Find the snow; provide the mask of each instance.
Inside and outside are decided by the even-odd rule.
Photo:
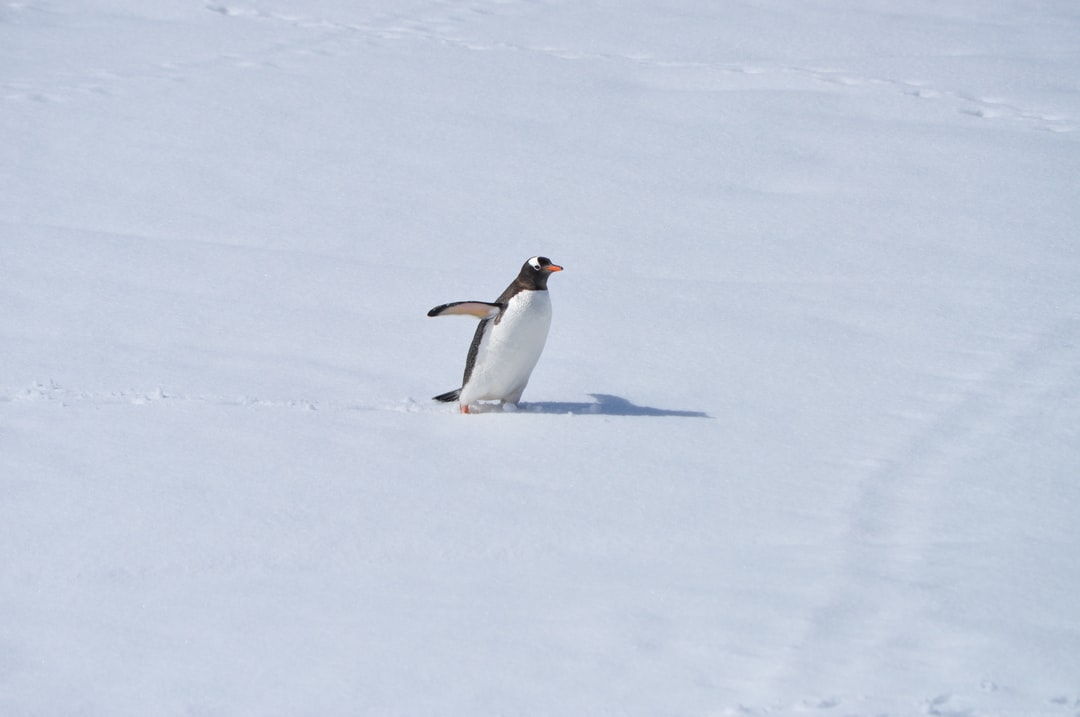
[[[1080,84],[1080,11],[1070,2],[773,2],[490,0],[459,2],[27,0],[0,4],[0,543],[0,715],[149,715],[1080,715],[1080,263]],[[566,267],[550,284],[554,315],[547,346],[518,410],[463,416],[428,397],[457,385],[473,325],[425,317],[429,307],[452,300],[493,300],[528,257],[539,253]]]

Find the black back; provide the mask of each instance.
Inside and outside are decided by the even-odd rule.
[[[504,310],[512,297],[522,291],[546,291],[548,279],[552,272],[549,268],[554,265],[548,257],[537,256],[529,259],[522,266],[518,275],[494,302]],[[503,315],[501,310],[499,315],[492,319],[487,319],[480,321],[470,345],[467,357],[462,385],[465,386],[469,381],[478,352],[482,337],[490,322],[498,323]]]

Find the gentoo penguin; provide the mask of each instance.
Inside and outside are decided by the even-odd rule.
[[[427,316],[468,315],[481,319],[468,352],[462,387],[434,397],[439,402],[459,402],[461,413],[469,413],[470,404],[483,400],[497,400],[504,404],[518,402],[544,347],[551,320],[551,305],[547,287],[547,280],[553,272],[562,271],[562,267],[554,264],[547,257],[535,256],[524,262],[518,275],[495,302],[461,301],[440,305],[430,310]]]

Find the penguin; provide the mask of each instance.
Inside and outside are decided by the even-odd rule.
[[[428,316],[469,315],[480,319],[467,355],[462,387],[432,398],[441,402],[458,402],[462,413],[469,413],[473,402],[484,400],[498,400],[502,405],[518,403],[544,347],[551,322],[551,306],[547,285],[551,273],[562,271],[563,267],[554,264],[547,257],[533,256],[525,262],[517,276],[494,302],[460,301],[437,306],[428,312]]]

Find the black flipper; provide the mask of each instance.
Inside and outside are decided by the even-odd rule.
[[[426,314],[430,317],[445,315],[466,315],[481,319],[495,318],[506,304],[477,301],[458,301],[436,306]]]
[[[444,402],[454,402],[458,400],[460,396],[461,390],[460,388],[433,397],[433,400]]]

